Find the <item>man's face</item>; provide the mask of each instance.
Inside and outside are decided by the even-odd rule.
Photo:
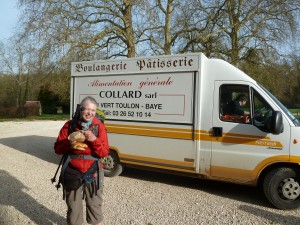
[[[243,99],[241,100],[240,101],[240,105],[242,106],[246,105],[247,101],[248,100]]]
[[[89,101],[87,101],[84,105],[81,114],[82,119],[87,122],[92,120],[95,117],[96,113],[96,105],[95,105]]]

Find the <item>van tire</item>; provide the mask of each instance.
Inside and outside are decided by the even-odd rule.
[[[295,209],[300,207],[300,171],[296,169],[285,167],[281,167],[283,168],[278,168],[274,169],[267,173],[263,182],[263,190],[264,194],[269,202],[275,206],[276,208],[286,210]]]
[[[104,163],[104,175],[107,177],[112,177],[120,175],[123,171],[124,169],[124,165],[120,163],[119,157],[118,156],[116,152],[111,150],[110,153],[105,159],[103,165]]]

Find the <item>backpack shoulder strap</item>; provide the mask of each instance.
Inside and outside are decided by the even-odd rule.
[[[98,130],[99,126],[97,123],[95,126],[94,124],[91,128],[92,133],[93,132],[96,137],[98,137],[99,133]]]

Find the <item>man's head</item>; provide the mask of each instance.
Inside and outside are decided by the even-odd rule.
[[[242,106],[246,104],[247,100],[247,96],[244,94],[240,94],[239,96],[238,94],[237,100],[240,104]]]
[[[96,113],[97,105],[98,105],[96,100],[92,97],[91,96],[87,96],[82,100],[80,104],[81,106],[81,117],[84,121],[88,122],[92,120],[95,117]]]

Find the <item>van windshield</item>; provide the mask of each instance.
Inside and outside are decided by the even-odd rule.
[[[296,126],[300,126],[300,122],[299,121],[285,106],[273,95],[265,88],[260,84],[259,84],[262,89],[271,97],[282,110],[290,119],[294,124]]]

